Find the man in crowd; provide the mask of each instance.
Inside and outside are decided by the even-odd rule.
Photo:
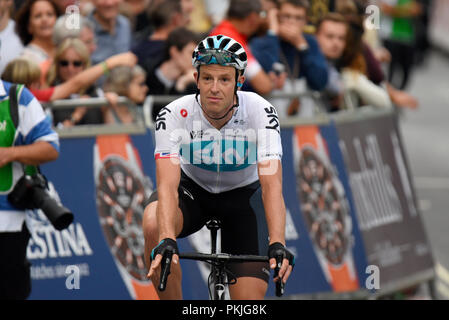
[[[304,33],[304,27],[306,26],[307,18],[308,0],[285,0],[280,2],[278,12],[279,19],[277,29],[271,29],[268,31],[277,35],[278,41],[278,46],[277,61],[271,59],[263,52],[264,40],[258,41],[256,40],[252,41],[251,46],[256,57],[264,68],[271,68],[274,62],[280,62],[285,66],[288,76],[288,78],[282,90],[283,93],[293,93],[304,92],[308,90],[313,90],[320,91],[326,86],[328,75],[326,60],[321,52],[316,40],[313,36]],[[290,101],[283,99],[276,99],[271,102],[277,106],[281,117],[298,114],[301,116],[313,116],[314,102],[307,98],[295,98]]]
[[[233,38],[243,46],[248,56],[248,66],[245,74],[251,87],[258,93],[264,95],[269,93],[274,89],[280,89],[283,85],[283,78],[278,76],[273,72],[266,73],[253,54],[248,45],[248,39],[258,31],[264,21],[266,13],[262,9],[262,5],[260,0],[231,0],[229,6],[226,19],[225,19],[211,31],[210,35],[224,35]]]
[[[316,38],[323,53],[327,60],[329,71],[329,78],[326,86],[322,93],[324,103],[328,111],[338,111],[343,95],[343,85],[340,74],[336,68],[335,63],[341,56],[345,48],[347,31],[348,26],[343,17],[337,13],[328,13],[317,23]]]
[[[156,1],[151,4],[149,10],[150,19],[154,27],[154,32],[146,38],[133,46],[132,51],[138,58],[138,64],[142,66],[148,74],[154,71],[155,66],[159,64],[163,58],[166,41],[170,33],[177,28],[186,26],[188,20],[185,17],[180,0],[159,0],[161,1]]]
[[[95,38],[97,42],[97,47],[91,57],[93,65],[105,60],[109,57],[124,52],[129,51],[131,46],[131,30],[129,20],[124,16],[119,14],[119,7],[122,0],[91,0],[96,8],[89,14],[88,18],[94,23]]]

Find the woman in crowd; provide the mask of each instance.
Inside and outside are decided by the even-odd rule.
[[[54,59],[47,76],[47,84],[52,87],[63,83],[71,79],[83,71],[90,67],[90,55],[88,49],[80,39],[76,38],[66,38],[58,47]],[[103,122],[103,116],[101,110],[97,108],[76,107],[78,108],[69,109],[53,110],[53,116],[54,124],[57,125],[60,123],[65,126],[71,126],[77,124],[98,124]],[[99,92],[95,86],[93,85],[87,88],[83,88],[79,91],[70,95],[70,98],[85,98],[102,96],[102,92]]]
[[[146,78],[146,72],[138,65],[133,67],[127,66],[118,67],[112,70],[109,74],[104,85],[105,95],[108,95],[108,99],[112,107],[104,109],[104,122],[109,124],[114,123],[130,123],[135,122],[136,116],[132,109],[125,105],[121,105],[117,103],[118,96],[122,96],[126,97],[138,106],[144,103],[148,90],[145,80]]]
[[[363,18],[356,14],[350,15],[348,13],[345,17],[350,26],[347,34],[346,45],[343,55],[338,63],[338,67],[341,68],[342,79],[346,92],[345,97],[351,99],[345,99],[346,108],[351,108],[350,104],[357,106],[369,105],[380,108],[391,108],[392,104],[387,90],[371,81],[367,76],[367,64],[363,52],[363,43],[362,38],[364,30],[363,27]]]
[[[28,58],[37,63],[41,69],[42,81],[43,81],[55,52],[55,47],[52,40],[53,30],[56,20],[60,13],[57,5],[54,0],[27,0],[22,6],[17,13],[16,20],[16,26],[17,32],[22,41],[25,46],[22,57]]]

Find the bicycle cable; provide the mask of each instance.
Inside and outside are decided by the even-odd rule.
[[[235,284],[237,282],[237,278],[236,275],[227,268],[226,269],[226,264],[223,265],[223,270],[226,275],[227,282],[226,280],[223,284],[223,285],[227,286]],[[211,272],[208,277],[208,282],[207,280],[209,297],[212,297],[212,294],[211,287],[213,279],[212,280],[213,273]],[[211,261],[204,261],[207,263],[212,266],[213,264],[215,267],[219,267],[220,263]]]

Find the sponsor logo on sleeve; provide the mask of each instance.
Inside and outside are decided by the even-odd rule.
[[[166,130],[166,122],[165,124],[167,112],[171,113],[171,112],[168,108],[164,107],[159,111],[155,121],[156,123],[156,131],[160,130],[161,129]]]
[[[280,133],[280,126],[279,121],[276,110],[275,109],[273,106],[269,106],[271,107],[264,108],[266,115],[269,120],[269,124],[271,125],[265,126],[266,129],[272,129]]]

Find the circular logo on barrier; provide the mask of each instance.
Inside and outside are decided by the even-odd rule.
[[[188,113],[186,109],[181,109],[180,113],[182,117],[185,117],[183,118],[187,117]]]
[[[299,164],[298,189],[301,206],[311,238],[324,255],[328,261],[334,265],[339,265],[342,263],[349,246],[348,229],[348,211],[336,185],[337,182],[331,171],[312,148],[303,148]]]
[[[110,156],[104,163],[97,179],[97,206],[101,224],[108,244],[110,248],[120,263],[133,278],[140,281],[145,282],[149,281],[146,276],[147,272],[144,261],[144,242],[143,231],[141,226],[143,217],[145,197],[151,192],[149,184],[141,175],[133,171],[124,159],[116,156]]]

